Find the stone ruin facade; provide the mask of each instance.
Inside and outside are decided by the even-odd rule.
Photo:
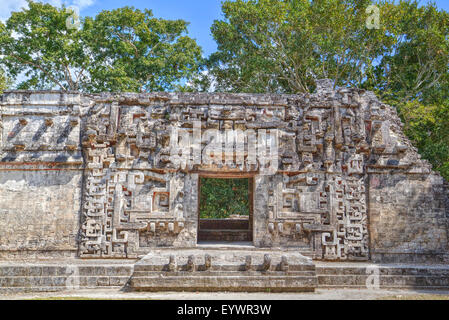
[[[199,177],[246,177],[252,180],[252,222],[254,247],[294,249],[315,259],[343,261],[367,260],[385,262],[449,262],[448,238],[449,190],[447,182],[432,170],[428,162],[422,159],[402,131],[402,124],[394,108],[380,102],[373,93],[357,89],[339,88],[335,90],[321,82],[316,94],[292,95],[273,95],[202,93],[95,94],[25,91],[5,92],[0,100],[0,258],[7,259],[37,257],[136,258],[157,247],[191,248],[197,246],[199,195]],[[226,163],[226,159],[232,159],[235,150],[225,150],[223,160],[207,166],[201,163],[182,168],[173,165],[170,155],[173,127],[193,131],[195,121],[203,129],[263,130],[266,134],[277,130],[277,173],[270,175],[260,173],[260,163],[248,164],[246,152],[241,166]],[[251,147],[245,139],[245,150]]]

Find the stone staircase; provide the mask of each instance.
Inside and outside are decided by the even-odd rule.
[[[210,291],[309,292],[317,289],[369,289],[367,282],[374,290],[376,275],[380,289],[445,290],[449,290],[449,265],[372,264],[368,262],[328,262],[314,261],[300,254],[295,250],[274,250],[254,248],[244,243],[235,246],[217,245],[208,243],[193,249],[155,249],[140,260],[79,260],[44,261],[33,263],[26,263],[18,261],[0,262],[0,294],[24,292],[44,292],[86,289],[126,289],[146,291]]]
[[[319,288],[373,288],[378,283],[380,289],[438,289],[445,290],[449,289],[449,265],[416,265],[394,264],[382,265],[384,264],[354,263],[334,263],[318,262],[316,265],[316,270]]]
[[[226,242],[245,241],[250,241],[252,236],[252,232],[247,230],[243,230],[223,229],[219,230],[211,229],[204,229],[199,231],[198,236],[198,241],[222,241]]]
[[[148,254],[134,266],[134,271],[129,284],[131,289],[141,291],[214,291],[269,292],[313,292],[317,286],[317,278],[315,272],[315,266],[311,259],[303,256],[297,252],[293,251],[280,252],[275,250],[248,249],[228,250],[221,248],[196,248],[194,249],[170,249],[154,250]]]
[[[54,261],[30,263],[10,262],[0,263],[0,294],[5,294],[25,292],[51,292],[84,289],[119,289],[124,287],[127,283],[133,271],[133,261],[123,261],[118,260],[115,264],[110,261],[88,261],[77,260],[73,261]]]
[[[201,219],[199,222],[198,241],[220,241],[225,242],[248,241],[252,241],[252,231],[249,226],[249,220],[233,219]]]

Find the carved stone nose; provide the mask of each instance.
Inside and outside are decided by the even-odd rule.
[[[175,255],[170,255],[169,259],[168,270],[173,272],[174,271],[176,270],[176,259]]]
[[[205,270],[209,270],[211,267],[211,261],[212,259],[210,255],[208,254],[206,254],[205,257],[205,263],[204,268]]]
[[[262,266],[262,270],[265,271],[269,270],[271,265],[271,258],[269,254],[265,254],[264,257],[264,261]]]
[[[252,258],[250,255],[247,255],[245,261],[245,271],[247,271],[251,270]]]
[[[288,261],[286,256],[282,256],[280,264],[280,270],[286,272],[289,270],[289,266]]]
[[[186,270],[189,271],[194,271],[195,268],[194,257],[195,256],[191,255],[188,258],[188,260],[186,266]]]

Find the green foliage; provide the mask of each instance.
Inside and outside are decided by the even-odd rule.
[[[223,19],[214,22],[211,31],[219,49],[204,62],[201,56],[201,50],[194,40],[187,36],[187,23],[182,20],[167,20],[154,18],[150,9],[142,11],[131,7],[102,11],[95,17],[81,19],[81,29],[67,28],[66,23],[71,14],[66,9],[28,0],[28,9],[12,13],[6,24],[0,23],[0,92],[11,86],[11,79],[25,79],[16,86],[20,89],[45,89],[76,90],[88,92],[115,91],[131,91],[138,92],[164,90],[204,91],[214,87],[216,91],[243,92],[306,93],[315,90],[315,79],[330,78],[336,85],[359,87],[374,91],[385,102],[396,106],[405,124],[405,131],[421,152],[445,177],[449,177],[448,109],[449,99],[449,12],[438,10],[435,4],[419,6],[417,1],[378,0],[374,2],[380,9],[380,29],[368,29],[366,8],[373,2],[368,0],[223,0]],[[229,195],[223,179],[216,186],[216,194]],[[206,213],[224,215],[212,207]],[[207,72],[199,73],[205,64],[208,68]]]
[[[187,31],[187,23],[182,20],[166,20],[154,18],[150,9],[142,11],[129,7],[108,11],[102,11],[94,19],[86,18],[84,25],[87,42],[91,47],[95,62],[94,67],[90,69],[92,80],[92,90],[97,91],[107,91],[111,90],[122,91],[158,91],[173,90],[179,86],[179,81],[183,78],[188,78],[198,71],[201,58],[201,50],[194,40],[184,35]]]
[[[5,90],[7,89],[8,85],[7,79],[4,72],[0,68],[0,94]]]
[[[9,74],[12,78],[16,78],[22,73],[26,76],[26,80],[17,85],[19,89],[50,89],[56,87],[63,90],[76,90],[80,88],[80,83],[86,79],[86,68],[90,65],[91,61],[82,39],[82,32],[75,29],[67,29],[66,21],[70,14],[66,12],[65,8],[59,9],[50,5],[28,1],[29,9],[13,13],[6,23],[6,28],[0,28],[0,51],[3,56],[1,63],[6,66]]]
[[[398,5],[386,1],[381,4],[383,20],[386,27],[386,31],[394,35],[395,41],[387,48],[381,57],[380,63],[374,68],[372,80],[365,83],[365,87],[376,91],[382,99],[404,103],[414,99],[426,103],[433,103],[439,100],[449,97],[447,89],[449,84],[449,12],[439,11],[434,4],[419,7],[417,1],[401,1]]]
[[[405,132],[419,149],[421,154],[425,159],[429,159],[433,165],[435,170],[437,170],[449,181],[449,100],[444,103],[433,105],[424,105],[417,102],[410,102],[401,106],[400,111],[405,124]]]
[[[372,2],[368,0],[233,0],[223,1],[224,20],[215,20],[211,30],[219,49],[208,60],[210,76],[216,80],[218,91],[269,92],[297,93],[314,91],[315,79],[328,78],[334,80],[335,85],[363,87],[375,91],[385,98],[403,101],[428,95],[433,88],[446,84],[448,80],[449,46],[449,14],[444,11],[439,11],[435,5],[418,6],[417,1],[401,1],[383,0],[375,2],[380,10],[380,29],[367,29],[366,22],[369,16],[365,11]]]
[[[242,0],[223,2],[224,20],[215,21],[211,30],[218,45],[218,51],[210,57],[208,62],[211,73],[217,80],[219,91],[269,92],[283,92],[287,93],[310,92],[314,90],[314,83],[317,78],[329,78],[334,80],[336,84],[360,85],[373,67],[373,62],[394,40],[394,36],[378,30],[370,30],[366,28],[366,16],[365,11],[372,1],[365,0],[344,1],[334,0],[252,0],[246,1]]]
[[[154,18],[150,10],[143,11],[129,7],[99,13],[96,17],[83,19],[82,28],[67,28],[66,21],[72,15],[64,7],[60,8],[28,0],[29,9],[13,13],[4,26],[0,23],[0,61],[13,79],[24,73],[26,79],[17,86],[22,89],[46,89],[57,88],[61,90],[76,90],[93,92],[106,91],[134,91],[173,90],[181,85],[183,78],[188,78],[199,70],[201,62],[201,50],[194,40],[187,36],[187,23],[181,20],[174,21]]]
[[[200,218],[205,219],[222,219],[227,218],[231,215],[249,215],[249,190],[248,179],[225,179],[205,178],[201,178],[200,212]]]

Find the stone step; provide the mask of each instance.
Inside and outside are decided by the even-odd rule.
[[[184,276],[176,276],[162,277],[158,276],[148,277],[131,277],[130,287],[138,291],[221,291],[244,292],[259,292],[263,291],[276,292],[313,292],[317,286],[317,281],[316,277],[308,276],[245,276],[240,274],[233,276],[215,276],[193,275],[188,277]]]
[[[199,228],[200,230],[211,229],[217,230],[221,229],[244,230],[249,230],[250,226],[249,219],[200,219],[199,224]]]
[[[12,265],[4,266],[0,265],[0,277],[35,276],[57,276],[72,275],[75,269],[76,269],[77,274],[87,276],[117,276],[130,275],[133,269],[133,265],[116,265],[112,266],[104,265],[69,265],[65,266],[43,265],[30,265],[26,266],[20,265]]]
[[[379,283],[380,288],[449,288],[449,279],[446,277],[424,276],[402,276],[398,275],[396,276],[380,276]],[[350,287],[367,288],[367,284],[368,276],[354,275],[318,275],[318,283],[320,288],[335,287],[343,288]]]
[[[286,275],[291,276],[310,276],[315,277],[316,274],[315,271],[251,271],[243,271],[245,270],[237,271],[225,271],[227,270],[219,271],[197,271],[175,271],[171,272],[167,271],[134,271],[133,277],[138,277],[155,276],[160,275],[161,277],[178,276],[184,276],[188,277],[194,275],[194,272],[201,272],[201,276],[236,276],[240,275],[245,276],[282,276]]]
[[[213,229],[200,229],[198,233],[198,241],[225,241],[229,242],[238,241],[251,241],[252,237],[252,232],[249,230],[219,229],[217,230]]]
[[[130,288],[135,290],[156,291],[269,291],[275,292],[302,291],[313,291],[318,283],[315,271],[315,266],[311,259],[303,256],[299,253],[294,251],[248,250],[229,251],[217,249],[206,249],[190,249],[154,250],[148,254],[134,266],[134,272],[130,281]]]
[[[115,277],[87,276],[40,276],[36,277],[24,276],[20,277],[0,277],[0,288],[21,287],[39,287],[43,286],[50,287],[62,287],[79,286],[83,288],[110,287],[108,286],[124,286],[129,279],[129,276]]]
[[[234,264],[214,264],[207,268],[206,269],[205,263],[199,265],[195,265],[194,270],[186,270],[187,261],[183,264],[176,266],[176,272],[180,273],[184,272],[188,274],[193,271],[204,272],[266,272],[286,272],[281,269],[280,264],[275,265],[271,265],[268,271],[263,268],[263,264],[253,265],[248,269],[246,265],[238,263]],[[161,274],[165,273],[170,271],[168,264],[161,265],[143,264],[135,266],[134,273],[139,272],[157,272]],[[316,274],[314,265],[296,265],[289,265],[288,270],[289,273],[296,272],[307,272],[311,273]]]
[[[119,265],[98,264],[88,265],[84,263],[78,262],[80,264],[72,263],[65,266],[44,263],[32,265],[7,263],[7,265],[0,265],[0,293],[28,292],[41,291],[55,291],[79,289],[112,288],[122,288],[128,283],[129,279],[133,272],[133,265],[127,264]]]
[[[449,266],[445,267],[423,266],[409,266],[405,267],[397,266],[373,266],[379,269],[379,275],[434,275],[449,276]],[[366,267],[372,268],[373,264],[369,266],[351,267],[339,266],[341,267],[328,267],[316,266],[317,274],[322,275],[366,275],[368,272]]]
[[[387,266],[364,265],[356,266],[328,266],[318,265],[316,269],[319,287],[322,288],[366,288],[375,284],[378,279],[379,288],[390,289],[413,288],[420,289],[449,289],[449,266],[397,266],[393,265]]]

